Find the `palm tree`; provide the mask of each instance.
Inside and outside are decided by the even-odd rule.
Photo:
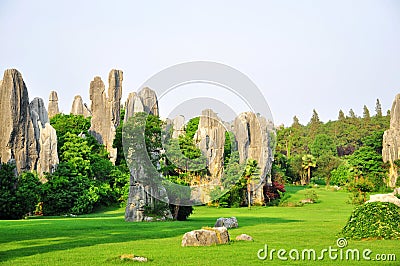
[[[246,165],[243,175],[246,180],[247,188],[248,206],[250,209],[251,207],[251,183],[252,177],[257,176],[258,174],[258,170],[259,170],[257,161],[253,159],[248,159]]]
[[[310,182],[311,176],[311,168],[314,167],[312,168],[316,167],[316,159],[313,155],[309,154],[302,156],[302,165],[303,169],[307,171],[307,178],[304,183],[307,184]]]

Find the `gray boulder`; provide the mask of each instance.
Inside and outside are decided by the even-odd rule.
[[[218,218],[214,226],[215,227],[225,227],[229,229],[232,228],[237,228],[238,226],[238,222],[236,218],[237,217],[225,218],[221,217],[223,218]]]

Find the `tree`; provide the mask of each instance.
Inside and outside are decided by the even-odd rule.
[[[324,154],[333,155],[336,153],[336,148],[331,137],[329,135],[325,134],[318,134],[310,146],[311,154],[316,157],[320,157]]]
[[[246,180],[247,190],[247,195],[248,207],[251,208],[251,184],[252,178],[258,174],[258,170],[259,170],[257,161],[253,159],[248,159],[247,161],[243,175]]]
[[[376,117],[382,117],[382,107],[380,102],[378,98],[376,101],[376,105],[375,109],[376,113]]]
[[[366,105],[364,105],[363,110],[363,116],[364,120],[370,121],[370,113]]]
[[[291,126],[293,128],[300,128],[302,126],[299,121],[300,120],[296,117],[298,116],[294,116],[293,118],[293,122]]]
[[[303,169],[307,171],[307,179],[302,183],[307,184],[310,182],[311,178],[311,168],[315,168],[316,166],[316,159],[313,155],[309,154],[302,156],[302,165]]]
[[[354,119],[357,118],[357,117],[353,109],[350,109],[349,112],[349,117]]]
[[[20,219],[24,217],[24,215],[34,212],[36,204],[38,204],[41,185],[37,175],[29,172],[23,172],[19,177],[16,173],[15,168],[15,164],[3,164],[0,165],[0,219]]]
[[[311,141],[317,135],[319,130],[322,123],[319,119],[319,116],[315,109],[313,109],[313,114],[309,123],[309,134]]]
[[[341,121],[345,120],[345,116],[343,111],[341,109],[339,112],[338,120]]]

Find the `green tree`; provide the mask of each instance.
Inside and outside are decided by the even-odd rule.
[[[313,155],[309,154],[302,156],[302,165],[303,169],[307,171],[307,179],[302,182],[304,184],[309,184],[309,183],[311,179],[311,168],[315,168],[316,166],[316,159]]]
[[[325,154],[330,155],[334,155],[336,152],[336,148],[331,137],[329,135],[325,134],[318,134],[310,146],[311,154],[316,157],[319,157]]]
[[[363,116],[364,120],[369,121],[370,121],[370,113],[366,105],[364,105],[363,110]]]
[[[345,120],[345,116],[343,111],[341,109],[339,112],[338,120],[340,121],[344,121]]]
[[[257,161],[253,159],[248,159],[244,170],[243,175],[246,180],[247,190],[247,195],[248,207],[251,208],[251,186],[252,178],[258,175],[259,173],[259,169]]]

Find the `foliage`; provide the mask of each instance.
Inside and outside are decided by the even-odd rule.
[[[348,184],[348,190],[353,193],[350,199],[352,204],[362,204],[365,202],[367,197],[365,193],[373,191],[374,187],[374,184],[366,178],[361,177],[357,179],[356,179],[352,182]]]
[[[18,219],[22,218],[26,215],[33,213],[36,205],[39,201],[39,197],[41,184],[36,174],[25,172],[18,176],[16,174],[14,164],[6,164],[2,163],[0,167],[0,219]]]
[[[305,192],[305,198],[307,199],[311,199],[312,202],[317,202],[318,198],[318,196],[315,190],[313,189],[307,189]]]
[[[337,168],[332,170],[331,172],[331,176],[330,183],[332,185],[343,186],[350,182],[354,178],[352,170],[354,169],[346,162],[342,162]]]
[[[75,135],[83,134],[87,135],[87,133],[91,125],[91,118],[86,118],[81,115],[72,115],[58,114],[50,119],[50,123],[57,133],[58,149],[60,156],[60,148],[64,146],[65,138],[66,134],[69,133]]]
[[[376,238],[381,239],[400,239],[400,207],[399,207],[392,203],[384,202],[369,202],[358,207],[353,211],[345,226],[342,231],[343,236],[352,239]]]

